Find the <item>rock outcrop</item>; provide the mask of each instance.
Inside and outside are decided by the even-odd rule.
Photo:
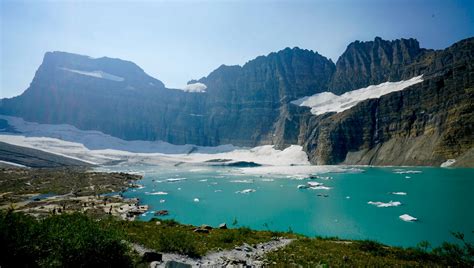
[[[389,94],[377,99],[369,99],[344,112],[317,116],[307,115],[302,124],[300,140],[308,153],[312,162],[316,164],[339,164],[402,165],[438,165],[449,159],[461,157],[472,149],[474,141],[474,106],[472,102],[474,98],[474,37],[457,43],[448,49],[431,53],[428,59],[423,58],[414,65],[425,65],[426,77],[424,82],[412,86],[402,91]],[[463,165],[473,165],[465,162]]]
[[[352,90],[365,87],[369,85],[379,84],[388,81],[398,81],[416,76],[422,74],[423,70],[410,66],[418,59],[431,51],[420,48],[418,41],[414,39],[401,39],[390,41],[383,40],[377,36],[374,41],[364,42],[356,41],[350,44],[345,51],[339,58],[336,64],[336,71],[331,81],[330,86],[331,91],[336,94],[340,94]]]
[[[149,76],[134,63],[117,59],[105,58],[94,59],[84,56],[60,52],[47,53],[29,88],[21,96],[1,101],[0,114],[19,116],[28,121],[56,124],[70,124],[85,130],[97,130],[127,140],[162,140],[176,144],[193,144],[205,146],[227,144],[250,146],[273,144],[283,148],[290,144],[302,144],[312,162],[317,164],[438,165],[447,159],[456,158],[459,165],[472,165],[473,117],[473,59],[474,42],[472,38],[461,41],[442,51],[422,49],[414,38],[388,41],[377,38],[373,41],[351,43],[336,64],[315,52],[296,48],[289,48],[257,58],[241,66],[222,66],[201,79],[190,81],[192,90],[167,89],[162,82]],[[292,104],[292,100],[326,91],[339,94],[355,89],[384,82],[408,79],[422,74],[424,82],[379,98],[364,101],[350,109],[337,114],[329,113],[317,116],[310,113],[309,109]]]
[[[165,88],[162,82],[149,76],[141,69],[133,63],[116,59],[104,58],[94,59],[84,56],[60,52],[47,53],[30,86],[22,95],[11,99],[4,99],[0,108],[0,113],[22,117],[26,120],[43,123],[60,124],[70,124],[85,130],[97,130],[127,140],[162,140],[176,144],[193,144],[207,146],[223,144],[231,144],[243,146],[252,146],[280,141],[289,144],[297,142],[298,126],[290,112],[291,108],[289,102],[293,99],[313,94],[316,89],[325,91],[335,67],[331,61],[312,51],[295,48],[285,50],[252,60],[243,66],[221,66],[207,77],[194,82],[203,83],[206,87],[205,93],[195,93]]]

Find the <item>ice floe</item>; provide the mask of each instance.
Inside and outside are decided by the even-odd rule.
[[[325,186],[321,183],[312,181],[308,181],[306,185],[298,185],[297,188],[300,189],[304,189],[321,190],[330,190],[331,188],[332,187]]]
[[[246,190],[236,191],[236,193],[244,194],[253,193],[251,192],[256,192],[256,190],[254,189],[244,189]]]
[[[300,106],[310,107],[313,114],[318,115],[330,112],[341,112],[351,108],[360,102],[369,99],[374,99],[393,92],[402,90],[408,87],[423,81],[422,76],[418,76],[410,79],[397,82],[387,82],[362,88],[347,92],[341,95],[336,95],[330,92],[323,92],[307,97],[303,97],[290,103]]]
[[[329,190],[333,188],[330,187],[321,185],[319,186],[315,186],[309,187],[309,189],[318,190]]]
[[[396,195],[407,195],[407,193],[405,192],[391,192],[391,194]]]
[[[243,180],[232,180],[229,182],[236,183],[254,183],[254,180],[250,179],[245,179]]]
[[[369,201],[368,204],[373,205],[379,207],[393,207],[400,206],[401,204],[401,202],[397,201],[391,201],[386,203],[382,202],[377,202]]]
[[[315,174],[334,173],[356,173],[363,172],[362,169],[343,166],[338,166],[334,165],[330,166],[321,166],[311,165],[284,165],[266,166],[247,168],[239,168],[236,172],[241,174],[248,175],[274,176],[276,175],[281,176],[285,176],[288,178],[301,180],[306,179],[310,176]]]
[[[195,198],[194,197],[193,202],[200,202],[200,199],[199,198]]]
[[[168,193],[166,192],[160,191],[158,192],[147,192],[144,194],[151,195],[168,195]]]
[[[398,169],[394,169],[393,172],[397,174],[417,174],[422,173],[422,171],[416,170],[410,170]]]
[[[314,187],[324,185],[322,183],[310,181],[306,183],[311,187]]]
[[[177,182],[185,180],[187,180],[187,178],[170,178],[165,180],[168,182],[172,182],[170,183],[174,182]]]
[[[400,215],[399,218],[404,221],[409,222],[413,222],[418,220],[418,219],[414,217],[407,214],[402,214],[404,215]]]

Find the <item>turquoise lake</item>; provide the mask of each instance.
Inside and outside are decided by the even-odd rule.
[[[421,241],[428,241],[433,245],[438,245],[444,241],[454,241],[450,231],[463,232],[470,241],[474,241],[474,169],[399,167],[382,168],[368,167],[359,167],[354,171],[318,174],[330,178],[296,179],[286,176],[270,175],[239,175],[234,172],[237,168],[226,167],[186,168],[172,168],[144,166],[108,168],[112,171],[138,172],[144,175],[144,179],[136,183],[145,186],[140,189],[131,188],[124,193],[125,197],[140,197],[140,203],[150,205],[150,212],[140,217],[141,221],[154,217],[153,211],[165,209],[171,213],[163,218],[174,219],[182,223],[197,225],[206,224],[216,226],[225,221],[229,227],[236,220],[238,226],[247,226],[254,229],[286,231],[290,229],[297,233],[309,236],[337,236],[344,239],[372,239],[386,244],[400,246],[414,246]],[[303,185],[309,182],[319,182],[332,189],[327,190],[297,189],[297,185]],[[382,207],[368,204],[369,201],[378,202],[401,202],[400,206]],[[419,219],[415,222],[405,222],[398,217],[404,214],[408,214]],[[247,189],[254,189],[254,192],[245,193],[238,192]],[[401,192],[407,195],[397,195],[392,192]]]

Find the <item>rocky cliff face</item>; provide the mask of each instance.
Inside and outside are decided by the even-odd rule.
[[[389,94],[377,99],[367,100],[344,112],[319,116],[307,115],[302,124],[300,140],[308,153],[312,162],[319,164],[334,164],[338,163],[351,164],[392,165],[437,165],[451,158],[467,158],[472,152],[474,140],[474,106],[471,102],[474,98],[474,38],[459,42],[444,51],[433,52],[415,62],[413,66],[424,66],[426,76],[425,81],[402,91]],[[461,165],[473,165],[467,161]]]
[[[242,66],[222,66],[198,82],[204,83],[207,87],[205,93],[192,93],[174,89],[165,88],[162,82],[149,76],[133,63],[111,58],[92,59],[88,57],[61,52],[47,53],[30,86],[21,96],[4,100],[0,108],[0,113],[22,117],[26,120],[52,124],[65,123],[87,130],[97,130],[128,140],[163,140],[177,144],[215,145],[231,143],[235,145],[252,146],[271,143],[278,137],[286,137],[282,143],[296,143],[297,137],[298,121],[290,122],[292,118],[288,113],[290,100],[312,94],[316,90],[327,90],[329,79],[334,71],[334,64],[329,60],[314,52],[297,48],[285,50],[255,59]],[[287,125],[292,125],[289,133]]]
[[[336,71],[331,81],[330,86],[331,91],[336,94],[340,94],[345,92],[370,85],[379,84],[388,81],[398,81],[419,75],[424,71],[417,68],[406,68],[429,51],[425,49],[421,49],[417,40],[413,39],[401,39],[390,41],[383,40],[377,36],[374,41],[364,42],[357,41],[350,44],[338,60],[336,66]]]
[[[254,146],[262,144],[274,144],[281,148],[291,144],[302,144],[314,164],[373,164],[436,165],[449,158],[455,158],[473,164],[473,108],[471,102],[473,95],[473,38],[464,40],[443,51],[423,50],[415,39],[387,41],[377,38],[373,41],[352,43],[335,64],[330,60],[312,51],[297,48],[284,50],[254,59],[243,66],[221,66],[206,77],[190,82],[205,84],[205,92],[196,93],[166,88],[162,82],[149,76],[134,63],[110,58],[93,59],[88,57],[60,52],[47,53],[30,86],[21,96],[1,101],[0,113],[22,117],[26,120],[52,124],[65,123],[87,130],[97,130],[127,140],[162,140],[176,144],[192,144],[210,146],[229,143],[241,146]],[[389,94],[377,99],[367,100],[346,111],[336,114],[312,115],[308,109],[291,104],[293,100],[325,91],[331,91],[338,94],[373,84],[410,78],[422,74],[425,81],[400,92]]]

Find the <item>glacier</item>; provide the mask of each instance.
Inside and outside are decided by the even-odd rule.
[[[318,115],[330,112],[334,112],[338,113],[350,109],[362,101],[369,99],[375,99],[387,94],[398,91],[400,91],[410,86],[414,85],[423,81],[422,76],[418,76],[410,79],[397,82],[387,82],[362,88],[347,92],[341,95],[336,95],[330,92],[324,92],[294,100],[291,103],[299,106],[310,107],[313,114]]]

